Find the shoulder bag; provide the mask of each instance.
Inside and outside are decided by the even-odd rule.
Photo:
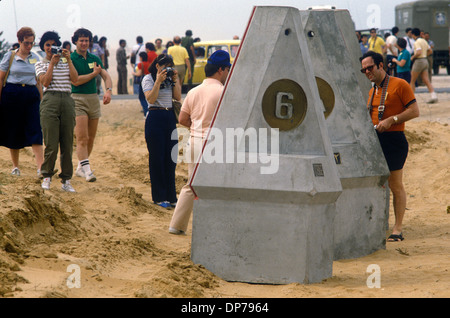
[[[5,87],[7,79],[9,75],[10,69],[15,55],[15,51],[12,51],[12,52],[9,62],[9,66],[4,79],[3,82],[3,87]]]
[[[176,123],[179,123],[179,116],[182,104],[178,101],[174,99],[172,101],[172,109],[174,113],[176,119]]]

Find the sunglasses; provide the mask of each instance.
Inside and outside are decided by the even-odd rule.
[[[372,71],[375,65],[376,64],[369,66],[365,68],[363,68],[359,71],[361,71],[361,73],[366,74],[367,69],[370,73]]]

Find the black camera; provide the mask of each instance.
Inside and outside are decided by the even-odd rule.
[[[62,48],[57,46],[53,46],[53,44],[51,48],[51,53],[54,54],[61,54],[62,52]]]
[[[172,78],[174,74],[174,69],[171,67],[167,67],[163,69],[167,71],[167,74],[166,72],[167,77],[168,77]]]
[[[164,82],[162,83],[160,88],[166,88],[175,86],[175,84],[173,81],[172,77],[175,75],[174,70],[174,69],[170,67],[167,67],[162,70],[166,70],[166,74],[167,76]]]

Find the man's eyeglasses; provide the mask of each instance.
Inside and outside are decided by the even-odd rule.
[[[34,44],[34,42],[23,41],[22,43],[27,46],[33,46]]]
[[[367,69],[370,73],[372,71],[375,65],[376,64],[369,66],[365,68],[363,68],[359,71],[361,71],[361,73],[366,74]]]

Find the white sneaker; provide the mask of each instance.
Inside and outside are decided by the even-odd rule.
[[[12,170],[11,175],[20,176],[20,172],[19,168],[16,167]]]
[[[83,171],[82,167],[77,167],[76,172],[76,176],[84,178],[86,177],[85,174],[84,169]]]
[[[436,92],[432,92],[434,93],[431,93],[431,99],[428,100],[427,103],[430,104],[438,102],[438,98]]]
[[[65,181],[62,185],[62,190],[66,191],[67,192],[76,192],[74,188],[72,186],[70,182],[70,180],[65,180]]]
[[[96,180],[96,178],[92,171],[90,173],[86,175],[86,181],[89,182],[95,182]]]
[[[48,178],[44,178],[42,183],[41,186],[44,190],[48,190],[50,189],[51,179],[50,177],[46,177]]]

